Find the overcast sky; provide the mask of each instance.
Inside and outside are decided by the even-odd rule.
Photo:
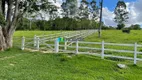
[[[138,24],[142,25],[142,0],[123,0],[126,2],[128,13],[129,11],[129,20],[126,24],[126,26],[128,26],[132,24]],[[115,26],[118,24],[115,23],[113,17],[114,19],[114,13],[113,12],[115,8],[116,4],[118,1],[119,0],[104,0],[104,4],[103,7],[104,5],[103,10],[103,22],[106,24],[104,25]],[[62,0],[56,0],[56,5],[60,7],[61,3],[62,5]],[[77,1],[79,2],[78,5],[80,4],[80,0]],[[98,2],[101,0],[96,0]],[[50,0],[51,2],[54,0]],[[92,0],[88,0],[89,2]]]

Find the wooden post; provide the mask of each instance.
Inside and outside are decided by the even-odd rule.
[[[101,55],[101,59],[104,59],[104,41],[102,41],[102,50]]]
[[[38,38],[37,36],[36,41],[37,45],[36,43],[36,49],[39,50],[40,42],[39,36]]]
[[[67,41],[65,41],[64,48],[64,50],[67,50]]]
[[[36,41],[37,43],[36,39],[37,41],[36,36],[36,34],[34,37],[34,47],[36,47]]]
[[[22,39],[21,50],[24,50],[25,48],[25,37],[23,35]]]
[[[137,61],[137,43],[135,43],[134,48],[134,65],[136,65]]]
[[[59,43],[58,39],[59,38],[55,39],[55,53],[58,53],[59,51]]]
[[[78,46],[79,41],[77,39],[76,44],[76,54],[78,54],[78,52],[79,44]]]

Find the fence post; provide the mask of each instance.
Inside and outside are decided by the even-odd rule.
[[[23,35],[22,39],[21,50],[22,50],[26,49],[24,48],[25,46],[25,37]]]
[[[137,61],[137,43],[135,43],[134,48],[134,65],[136,65]]]
[[[104,59],[104,41],[102,41],[102,50],[101,55],[101,59]]]
[[[76,44],[76,54],[78,54],[78,52],[79,44],[78,46],[79,41],[77,39]]]
[[[58,53],[59,51],[59,43],[58,39],[59,38],[55,39],[55,52]]]
[[[40,42],[40,40],[38,36],[37,35],[36,42],[36,49],[39,50]]]
[[[37,43],[36,39],[37,41],[36,37],[37,38],[35,34],[34,39],[34,47],[36,47],[36,41]]]
[[[67,50],[67,41],[65,41],[64,48],[64,50]]]
[[[50,36],[49,34],[50,38],[49,41],[51,41],[52,37],[51,33]]]

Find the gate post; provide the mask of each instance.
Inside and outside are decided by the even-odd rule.
[[[67,50],[67,41],[65,41],[64,48],[64,50]]]
[[[76,44],[76,54],[78,54],[78,50],[79,46],[78,43],[79,43],[77,39]]]
[[[39,36],[38,38],[37,36],[36,41],[37,45],[36,43],[36,49],[39,50],[40,42]]]
[[[134,65],[136,65],[137,61],[137,43],[135,43],[134,48]]]
[[[25,37],[23,35],[22,39],[21,50],[22,50],[26,49],[24,48],[25,46]]]
[[[34,47],[36,47],[36,41],[37,43],[36,38],[37,38],[35,34],[34,39]]]
[[[55,40],[55,53],[58,53],[59,51],[59,42],[58,38],[56,39]]]
[[[104,59],[104,41],[102,41],[102,50],[101,55],[101,59]]]

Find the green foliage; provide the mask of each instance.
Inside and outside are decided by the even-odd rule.
[[[32,24],[35,24],[37,26],[38,30],[49,30],[48,24],[46,20],[37,20]]]
[[[95,4],[98,3],[94,0],[92,0],[90,3],[91,9],[90,7],[90,11],[92,14],[92,18],[93,20],[97,20],[99,17],[99,9],[97,5]]]
[[[114,12],[115,14],[115,18],[114,18],[116,23],[118,23],[118,28],[116,29],[122,29],[124,26],[123,25],[126,21],[127,23],[128,17],[129,19],[128,15],[128,11],[126,9],[126,5],[124,1],[118,1],[117,5]]]
[[[30,31],[30,26],[29,28],[30,24],[30,20],[29,20],[25,18],[24,18],[22,19],[21,19],[17,25],[17,28],[15,29],[20,30],[25,30],[29,29]]]
[[[31,20],[31,21],[25,18],[25,19],[22,20],[24,21],[20,21],[17,27],[17,30],[73,30],[88,29],[94,29],[98,28],[97,25],[98,27],[98,23],[93,20],[89,20],[85,19],[78,20],[71,18],[65,17],[63,18],[57,18],[54,20],[48,20],[50,21],[42,20]],[[31,23],[31,28],[30,26]]]
[[[134,30],[141,30],[141,28],[139,24],[134,24],[136,25],[131,25],[129,28],[129,29]]]
[[[98,29],[99,23],[98,23],[94,20],[82,19],[78,20],[71,18],[65,17],[63,18],[57,18],[54,20],[48,20],[50,21],[42,20],[31,20],[31,21],[25,18],[21,21],[18,23],[17,30],[74,30],[89,29]],[[103,25],[102,28],[103,30],[114,29],[115,29],[115,28],[111,26],[107,26]],[[31,28],[30,26],[31,23]]]
[[[37,0],[29,0],[25,1],[20,1],[19,6],[19,7],[23,12],[32,13],[38,12],[41,11],[47,11],[50,7],[51,5],[49,1],[47,0],[39,0],[41,1]],[[39,3],[41,4],[36,4]],[[52,6],[53,6],[53,5],[52,4]]]
[[[116,29],[120,30],[124,28],[125,26],[125,24],[118,24]]]
[[[29,20],[25,18],[23,19],[21,19],[23,20],[19,22],[17,26],[16,30],[50,30],[50,27],[47,26],[50,26],[47,21],[43,20]]]
[[[107,26],[103,25],[102,28],[102,30],[116,30],[116,28],[111,26]]]
[[[48,21],[50,22],[52,26],[51,27],[52,30],[73,30],[86,29],[93,29],[97,28],[95,24],[97,24],[97,25],[99,24],[94,21],[91,21],[86,19],[78,20],[76,20],[71,18],[65,17],[61,19],[59,18],[58,18],[52,21]]]
[[[70,15],[74,16],[75,15],[76,15],[77,8],[78,2],[77,0],[66,0],[68,11],[69,9]]]
[[[78,14],[79,14],[79,18],[84,19],[88,19],[89,17],[89,11],[88,4],[89,4],[86,0],[82,0],[81,3],[80,8],[79,6],[79,10],[80,10]]]
[[[3,15],[0,14],[0,25],[2,25],[2,26],[6,24],[5,20]]]

